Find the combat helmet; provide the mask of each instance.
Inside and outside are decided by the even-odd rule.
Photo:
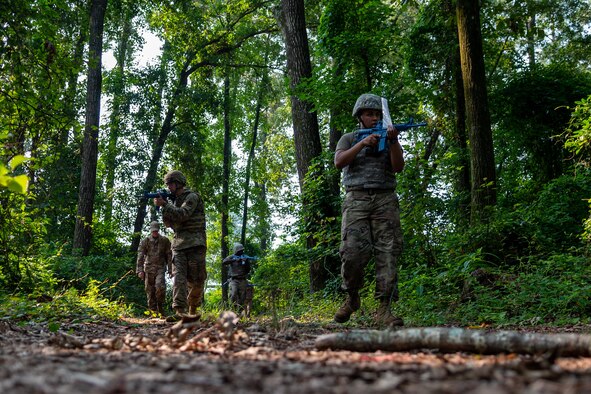
[[[238,253],[239,251],[243,251],[244,249],[243,245],[240,243],[235,243],[234,246],[234,254]]]
[[[182,186],[186,185],[186,179],[185,177],[180,171],[176,170],[172,170],[167,173],[164,177],[164,183],[167,184],[172,182],[176,182]]]
[[[373,94],[361,94],[358,98],[354,106],[352,113],[353,117],[358,117],[361,110],[368,109],[382,110],[382,102],[381,97]]]
[[[159,231],[160,227],[159,223],[156,221],[152,221],[150,224],[150,231]]]

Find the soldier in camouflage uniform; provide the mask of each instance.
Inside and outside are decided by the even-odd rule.
[[[150,224],[151,235],[143,239],[139,245],[138,252],[136,271],[139,278],[144,281],[147,298],[148,308],[164,316],[164,308],[166,291],[165,274],[167,270],[171,276],[172,270],[172,260],[171,243],[168,238],[159,234],[159,226],[158,222],[154,221]]]
[[[154,204],[162,208],[162,216],[164,224],[174,230],[174,237],[172,242],[173,260],[173,308],[176,314],[169,317],[167,321],[175,321],[188,312],[191,316],[197,314],[197,308],[201,306],[203,300],[205,283],[207,276],[205,264],[206,248],[205,214],[203,201],[199,194],[186,188],[186,177],[179,171],[174,170],[167,173],[163,179],[171,193],[175,196],[174,202],[170,202],[160,197],[154,199]]]
[[[223,265],[230,265],[230,271],[229,275],[230,279],[230,299],[233,306],[240,314],[244,311],[246,299],[247,285],[247,278],[250,272],[250,257],[245,255],[243,245],[239,243],[234,243],[234,254],[226,257],[223,261]]]
[[[360,308],[360,290],[363,286],[365,267],[373,255],[375,260],[376,272],[376,289],[375,296],[380,302],[375,318],[378,325],[391,326],[402,326],[403,320],[391,314],[391,302],[398,300],[397,279],[397,260],[402,251],[402,236],[395,174],[402,171],[404,167],[403,152],[398,140],[398,132],[394,127],[388,126],[387,149],[375,154],[372,149],[379,143],[378,135],[372,134],[355,144],[356,132],[348,133],[342,136],[337,145],[334,160],[335,166],[343,172],[343,183],[346,193],[342,208],[341,247],[340,245],[342,287],[348,294],[347,299],[334,316],[336,322],[343,323],[349,320],[352,313]],[[381,97],[371,94],[363,94],[358,98],[353,110],[353,115],[359,122],[359,128],[373,128],[382,117],[382,108]]]

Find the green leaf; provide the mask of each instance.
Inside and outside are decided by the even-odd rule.
[[[19,175],[8,180],[8,189],[14,192],[23,194],[27,192],[28,184],[28,177],[25,175]]]
[[[17,155],[11,159],[9,163],[9,167],[13,170],[23,163],[23,162],[28,159],[25,156],[21,155]]]

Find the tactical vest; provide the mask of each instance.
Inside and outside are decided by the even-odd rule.
[[[198,193],[185,189],[184,193],[176,197],[174,204],[168,204],[163,207],[162,212],[163,223],[174,230],[174,237],[172,243],[172,250],[179,250],[197,246],[206,246],[206,234],[205,217],[203,201]],[[191,213],[183,209],[183,204],[188,199],[192,199],[192,202],[195,206]]]
[[[230,275],[233,279],[235,277],[242,278],[246,278],[250,270],[250,263],[247,259],[243,259],[239,256],[234,255],[229,258],[231,260],[230,267]]]
[[[343,177],[342,182],[347,190],[364,189],[386,189],[395,190],[397,182],[395,174],[392,169],[389,154],[389,149],[385,149],[384,151],[374,155],[369,148],[365,147],[360,151],[352,162],[347,166],[343,168]],[[354,141],[354,134],[351,139]]]

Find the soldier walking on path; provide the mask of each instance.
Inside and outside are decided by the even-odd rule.
[[[223,261],[223,265],[230,265],[230,270],[229,274],[230,278],[230,299],[233,307],[239,314],[244,311],[247,291],[248,277],[251,267],[250,261],[252,257],[245,255],[243,245],[239,243],[234,243],[234,254],[226,257]]]
[[[197,310],[202,304],[203,300],[205,283],[207,276],[205,263],[206,249],[205,213],[203,200],[199,194],[186,188],[186,178],[180,171],[174,170],[167,173],[164,178],[164,182],[174,197],[174,202],[169,202],[160,196],[154,199],[154,204],[162,208],[162,217],[165,225],[173,229],[174,237],[172,242],[173,260],[173,301],[172,306],[176,314],[168,317],[166,321],[177,321],[188,312],[191,315],[197,315]]]
[[[136,269],[137,276],[144,281],[146,295],[149,309],[162,315],[165,314],[164,306],[165,302],[166,291],[165,274],[167,270],[172,277],[172,258],[171,243],[169,239],[159,233],[160,226],[158,222],[154,221],[150,224],[151,235],[143,239],[140,244],[138,250]]]
[[[396,174],[402,171],[405,165],[402,148],[398,140],[399,131],[390,124],[387,128],[387,139],[384,150],[375,149],[379,142],[379,134],[370,134],[357,142],[358,132],[348,133],[342,136],[337,145],[334,160],[335,166],[343,172],[343,184],[347,193],[342,205],[341,245],[340,249],[341,263],[342,287],[349,295],[334,317],[336,322],[343,323],[349,320],[352,313],[360,308],[360,290],[363,286],[365,268],[373,255],[375,260],[376,278],[375,296],[379,301],[379,307],[374,318],[378,325],[391,326],[403,326],[402,319],[391,314],[391,302],[398,300],[397,277],[397,260],[401,253],[403,241],[400,222],[399,203],[396,191]],[[360,129],[373,129],[383,118],[383,107],[381,97],[371,94],[363,94],[357,99],[352,115],[358,120]]]

